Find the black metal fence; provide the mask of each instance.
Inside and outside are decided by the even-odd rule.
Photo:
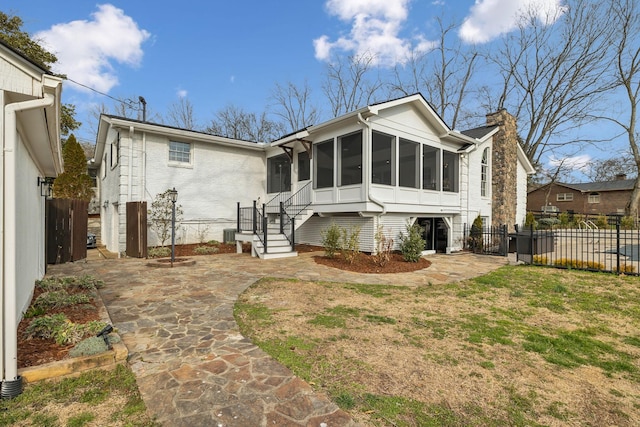
[[[489,227],[478,228],[465,224],[464,229],[464,248],[475,253],[490,255],[507,256],[509,247],[509,242],[508,227],[504,225]]]
[[[555,226],[547,230],[535,230],[532,226],[511,235],[510,239],[515,242],[515,250],[518,260],[528,264],[552,266],[562,268],[630,274],[638,275],[640,271],[640,230],[624,228],[619,217],[612,226],[608,222],[599,226],[594,223],[572,227]]]

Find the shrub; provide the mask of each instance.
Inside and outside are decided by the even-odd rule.
[[[150,258],[154,258],[167,257],[171,255],[171,248],[167,247],[153,247],[148,250],[148,257]]]
[[[394,241],[392,238],[388,238],[384,233],[384,229],[380,224],[375,234],[376,248],[376,252],[374,256],[374,262],[381,267],[384,267],[389,261],[391,257],[391,252],[393,247]]]
[[[203,255],[214,254],[218,252],[219,252],[219,248],[215,246],[199,246],[194,249],[194,253],[198,255]]]
[[[529,228],[529,227],[533,226],[534,229],[536,229],[538,225],[538,223],[535,219],[535,217],[533,213],[531,212],[527,212],[525,220],[525,227]]]
[[[70,294],[64,290],[60,290],[58,291],[50,291],[44,292],[37,297],[32,306],[37,309],[55,309],[84,303],[88,303],[92,300],[87,294]]]
[[[419,225],[407,223],[406,228],[407,234],[400,232],[400,248],[404,260],[408,262],[418,262],[422,255],[425,245],[425,240],[422,238],[423,230]]]
[[[563,212],[558,215],[559,224],[561,225],[561,226],[566,228],[569,225],[570,221],[568,212]]]
[[[609,226],[609,224],[606,216],[604,215],[598,215],[595,222],[598,228],[608,228]]]
[[[629,216],[625,216],[621,218],[620,223],[621,228],[627,230],[631,230],[635,228],[635,222],[633,217]]]
[[[473,222],[471,227],[470,234],[468,241],[469,248],[474,252],[481,252],[483,245],[482,233],[483,225],[483,221],[480,215],[478,215]]]
[[[92,321],[85,324],[77,324],[72,322],[62,313],[40,317],[33,319],[26,329],[26,332],[29,338],[39,337],[45,339],[53,339],[57,344],[64,345],[76,343],[88,334],[96,334],[102,330],[107,324],[99,321]]]
[[[107,351],[108,349],[107,345],[102,337],[93,336],[79,342],[76,346],[69,351],[69,356],[74,357],[87,356],[101,353]],[[116,343],[121,341],[117,335],[107,335],[110,344]]]
[[[625,263],[620,266],[620,273],[635,273],[635,269],[636,270],[634,265],[628,264]]]
[[[554,266],[562,267],[566,267],[572,269],[584,269],[601,270],[605,270],[605,265],[599,262],[591,261],[578,260],[565,258],[560,258],[553,261]]]
[[[341,231],[341,227],[334,223],[332,223],[328,228],[321,231],[322,241],[322,245],[325,251],[325,255],[329,258],[334,258],[336,254],[340,249]]]
[[[544,228],[554,228],[552,227],[561,223],[561,222],[562,221],[557,218],[541,218],[538,222],[538,224]]]
[[[359,237],[361,229],[360,227],[351,227],[349,231],[344,228],[341,229],[341,251],[344,258],[349,264],[353,264],[353,263],[357,258],[360,253],[359,249],[360,245],[360,241]]]
[[[547,265],[548,264],[548,260],[547,256],[541,255],[534,255],[533,258],[533,264]]]
[[[216,240],[211,240],[206,243],[209,245],[216,246],[220,245],[220,242]]]

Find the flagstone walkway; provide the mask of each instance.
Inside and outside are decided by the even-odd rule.
[[[233,316],[233,306],[239,294],[261,277],[276,277],[345,282],[417,286],[462,280],[487,273],[507,263],[507,258],[462,254],[427,256],[433,264],[427,269],[410,273],[375,275],[347,272],[317,264],[312,260],[313,253],[304,253],[294,258],[260,260],[245,254],[232,254],[192,257],[197,261],[193,267],[147,268],[147,260],[90,258],[85,262],[49,266],[48,274],[80,275],[90,274],[103,280],[106,286],[99,291],[112,320],[129,352],[129,363],[136,376],[140,391],[150,413],[164,426],[218,426],[222,427],[273,426],[314,426],[318,427],[355,426],[355,422],[323,394],[313,391],[310,386],[241,335]]]

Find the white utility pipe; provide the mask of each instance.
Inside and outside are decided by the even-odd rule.
[[[16,204],[16,187],[15,176],[17,168],[16,151],[18,137],[16,112],[53,106],[56,98],[50,94],[45,94],[44,98],[8,104],[4,110],[4,126],[3,153],[4,157],[3,178],[3,228],[4,240],[2,266],[3,275],[2,280],[2,288],[4,308],[4,322],[2,331],[4,339],[2,358],[2,381],[13,381],[18,378],[17,369],[17,322],[16,257],[17,237]]]
[[[371,171],[369,166],[362,168],[363,172],[365,170],[369,171],[366,177],[363,177],[364,182],[365,186],[365,192],[368,199],[382,208],[382,212],[381,215],[386,215],[386,205],[381,201],[372,196],[370,190],[370,181],[369,177]],[[369,122],[365,120],[359,111],[357,116],[359,120],[367,130],[364,142],[370,142],[367,144],[363,144],[368,148],[365,154],[371,151],[372,144],[372,140],[370,137],[371,126]],[[365,155],[363,163],[366,165],[370,165],[369,156]]]

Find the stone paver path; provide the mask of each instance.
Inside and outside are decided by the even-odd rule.
[[[262,261],[243,254],[196,256],[196,266],[169,269],[146,267],[146,259],[94,260],[49,267],[49,274],[81,275],[91,274],[105,281],[106,286],[99,291],[112,320],[129,351],[129,363],[136,376],[139,388],[149,411],[164,426],[281,426],[356,426],[349,416],[323,394],[314,392],[308,384],[294,375],[241,335],[233,316],[233,307],[238,295],[258,279],[267,276],[331,281],[420,286],[430,282],[434,284],[466,279],[486,273],[507,263],[506,258],[462,254],[429,256],[433,266],[417,272],[387,275],[370,275],[346,272],[316,264],[308,253],[294,258]]]

